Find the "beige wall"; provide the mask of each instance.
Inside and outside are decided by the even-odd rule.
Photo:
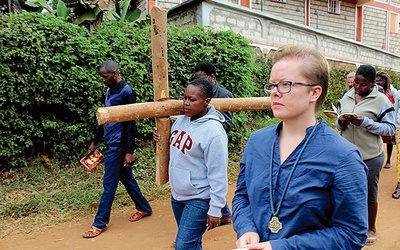
[[[363,38],[362,42],[369,45],[382,49],[386,49],[386,28],[388,24],[387,21],[387,11],[371,7],[364,6],[363,12],[364,10]]]
[[[340,10],[340,14],[336,14],[328,13],[327,9],[328,4],[327,0],[323,0],[321,1],[312,1],[310,8],[310,27],[329,32],[333,34],[341,36],[350,39],[355,39],[355,5],[343,2],[341,2]]]
[[[161,1],[156,2],[158,3],[158,7],[166,9],[169,9],[181,3],[180,2],[179,0],[167,0],[163,1],[163,0]]]
[[[390,40],[389,49],[391,53],[399,54],[400,56],[400,33],[391,33],[390,36]]]
[[[391,0],[391,5],[395,6],[400,7],[400,0]]]
[[[289,0],[285,3],[273,2],[269,0],[252,0],[252,9],[257,10],[283,18],[290,20],[303,25],[305,24],[305,10],[304,1],[297,1]]]

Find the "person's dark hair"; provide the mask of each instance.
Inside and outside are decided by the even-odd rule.
[[[360,75],[364,77],[367,80],[372,83],[374,83],[375,82],[376,72],[375,68],[373,66],[369,65],[362,65],[357,69],[356,74],[356,75]]]
[[[213,87],[209,81],[205,79],[196,79],[189,83],[189,84],[197,87],[205,94],[206,98],[210,98],[211,100],[213,93]]]
[[[103,68],[107,71],[105,72],[115,73],[119,74],[119,68],[117,63],[111,60],[108,60],[106,61],[98,67],[98,71],[99,70]]]
[[[208,76],[212,74],[216,75],[216,70],[213,64],[212,63],[203,61],[203,62],[198,63],[195,68],[195,72],[202,71],[208,75]]]

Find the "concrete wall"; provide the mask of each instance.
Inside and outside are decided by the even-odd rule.
[[[296,23],[304,25],[305,23],[305,6],[304,1],[295,1],[289,0],[285,3],[275,2],[268,0],[252,0],[252,10],[258,10],[265,13],[272,14],[285,19],[296,22]]]
[[[390,52],[398,54],[400,54],[400,27],[399,28],[399,32],[397,33],[390,33],[389,38],[389,48]],[[391,5],[398,7],[400,7],[400,0],[391,0]],[[400,21],[400,13],[398,13],[399,15],[399,23]],[[398,25],[400,26],[400,24]]]
[[[168,16],[168,21],[183,25],[193,25],[198,24],[202,26],[209,26],[213,27],[217,30],[231,30],[243,35],[250,40],[265,53],[275,49],[286,44],[304,44],[319,49],[328,59],[343,63],[358,65],[363,64],[368,64],[400,71],[400,56],[386,51],[379,47],[379,48],[337,35],[299,24],[295,21],[291,21],[263,12],[246,8],[233,4],[218,0],[206,0],[204,1],[190,1],[174,8],[170,9]],[[339,30],[337,34],[342,35],[343,30]],[[349,32],[348,36],[353,36],[353,33]]]
[[[400,52],[400,33],[390,33],[389,51],[392,53],[398,54],[399,56]]]
[[[355,5],[348,3],[344,2],[340,2],[341,5],[340,10],[340,14],[328,13],[328,0],[323,0],[321,1],[312,1],[310,8],[310,27],[314,28],[334,34],[342,36],[342,37],[355,40]]]
[[[157,2],[157,6],[161,8],[168,9],[172,8],[172,7],[176,6],[182,2],[179,0],[158,0]]]
[[[386,49],[386,27],[388,27],[388,22],[387,11],[385,10],[369,7],[364,7],[363,12],[364,17],[363,34],[363,43],[370,45],[374,47],[382,49]]]

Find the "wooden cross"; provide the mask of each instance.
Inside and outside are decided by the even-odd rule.
[[[161,136],[161,140],[156,143],[156,184],[160,185],[168,182],[169,147],[170,125],[171,127],[170,116],[175,115],[184,114],[183,109],[183,100],[169,100],[168,79],[167,44],[167,12],[154,5],[151,13],[151,25],[152,61],[154,96],[154,102],[140,103],[99,108],[96,114],[99,125],[115,122],[121,122],[149,118],[155,118],[155,122],[158,132]],[[250,98],[213,98],[211,102],[217,110],[222,112],[231,111],[259,110],[266,110],[271,108],[269,97],[254,97]]]

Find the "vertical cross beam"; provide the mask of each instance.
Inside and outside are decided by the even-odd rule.
[[[167,45],[167,14],[166,10],[163,10],[156,6],[154,6],[151,12],[151,34],[152,56],[152,69],[154,93],[154,101],[169,99],[168,76]],[[170,126],[171,126],[169,117],[162,117],[158,118],[155,118],[156,127],[159,128],[158,132],[161,136],[161,140],[156,145],[156,184],[160,185],[168,182],[169,147],[169,142]]]

